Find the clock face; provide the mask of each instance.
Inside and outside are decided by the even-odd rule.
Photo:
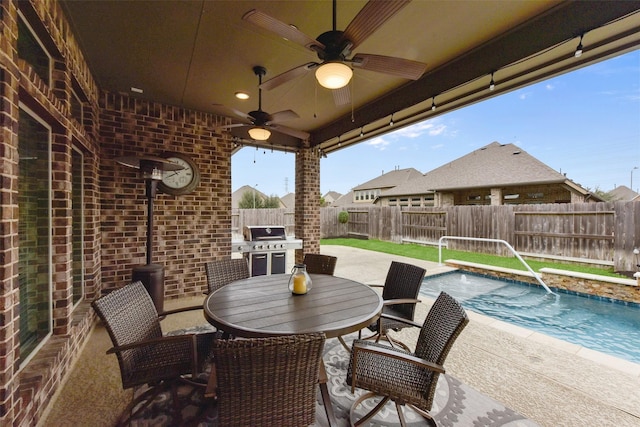
[[[168,194],[179,195],[186,194],[192,192],[198,185],[200,176],[197,167],[193,161],[187,156],[176,153],[172,153],[165,156],[166,159],[183,167],[183,169],[172,171],[164,171],[162,181],[158,184],[158,188],[163,192]]]

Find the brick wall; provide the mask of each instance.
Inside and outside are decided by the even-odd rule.
[[[15,62],[15,51],[14,47],[17,34],[16,9],[14,3],[5,1],[0,1],[0,50],[0,121],[1,125],[0,152],[1,167],[0,172],[1,187],[0,224],[0,256],[2,260],[0,266],[0,425],[6,420],[14,420],[16,402],[18,398],[17,385],[14,380],[18,368],[16,361],[19,356],[19,349],[13,343],[18,341],[19,320],[14,313],[14,302],[19,300],[18,267],[18,248],[14,242],[18,241],[17,192],[18,159],[17,148],[18,116],[18,98],[20,71]]]
[[[219,117],[144,101],[123,95],[104,93],[101,98],[101,172],[102,260],[102,289],[121,287],[130,281],[132,267],[146,263],[147,199],[144,180],[136,170],[118,164],[115,159],[122,156],[162,155],[167,152],[177,152],[189,155],[200,169],[200,183],[193,193],[179,196],[158,193],[154,200],[154,242],[152,263],[163,264],[165,271],[165,298],[172,298],[185,295],[200,295],[207,288],[203,265],[206,260],[231,256],[231,170],[230,163],[232,143],[215,130],[224,122]]]
[[[93,94],[94,84],[82,57],[55,1],[45,0],[31,2],[2,0],[0,5],[0,118],[2,137],[0,143],[1,181],[0,252],[0,355],[0,425],[35,425],[77,356],[94,323],[94,316],[89,307],[89,298],[74,307],[72,296],[71,263],[71,146],[75,146],[84,153],[86,162],[85,173],[85,297],[90,298],[95,295],[100,276],[99,249],[99,209],[95,208],[95,184],[98,171],[95,114],[97,99]],[[20,307],[18,266],[19,256],[26,256],[30,250],[19,246],[18,223],[24,229],[23,235],[34,230],[35,225],[21,224],[18,207],[19,181],[18,154],[19,103],[23,104],[51,128],[51,258],[51,298],[52,316],[51,334],[26,363],[21,353],[19,334]],[[49,84],[41,80],[28,63],[16,57],[18,8],[22,12],[46,45],[52,57],[52,78]],[[81,124],[70,120],[69,101],[72,77],[88,96],[85,121]],[[47,167],[35,173],[44,173],[43,179],[47,180]],[[27,296],[32,302],[44,295],[33,295]]]

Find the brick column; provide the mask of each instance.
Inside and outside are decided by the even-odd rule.
[[[302,239],[304,243],[302,250],[296,250],[295,263],[301,262],[305,253],[319,253],[320,248],[320,157],[317,150],[310,148],[301,148],[296,156],[295,169],[295,234],[297,239]]]

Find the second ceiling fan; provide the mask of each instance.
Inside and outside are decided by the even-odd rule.
[[[285,23],[261,11],[254,9],[244,14],[242,19],[316,52],[321,62],[309,62],[285,72],[261,84],[261,88],[270,90],[307,73],[315,68],[318,84],[330,89],[341,89],[349,83],[353,73],[349,64],[353,67],[397,76],[408,79],[416,80],[422,76],[426,70],[427,65],[416,61],[395,57],[362,53],[358,53],[349,58],[353,50],[363,42],[391,17],[408,4],[411,0],[402,0],[386,1],[370,0],[348,25],[344,31],[336,30],[336,0],[333,0],[333,29],[323,33],[314,40],[293,26]]]
[[[248,132],[251,138],[255,140],[263,141],[269,138],[271,133],[269,129],[303,140],[307,140],[311,134],[304,131],[294,129],[284,126],[278,123],[285,121],[299,118],[298,114],[291,110],[285,110],[271,114],[262,110],[262,90],[260,86],[262,82],[262,78],[266,73],[266,69],[261,66],[254,66],[253,71],[258,76],[259,84],[259,90],[258,109],[245,114],[232,108],[233,113],[249,122],[247,123],[240,123],[223,126],[221,128],[228,128],[250,126]]]

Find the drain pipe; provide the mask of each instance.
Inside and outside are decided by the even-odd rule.
[[[458,240],[477,241],[486,242],[501,243],[505,245],[512,253],[527,269],[536,279],[538,282],[548,293],[555,294],[542,280],[539,274],[537,274],[515,250],[509,243],[504,240],[499,239],[479,238],[466,237],[450,236],[443,236],[438,240],[439,265],[442,266],[442,246],[443,240]]]

